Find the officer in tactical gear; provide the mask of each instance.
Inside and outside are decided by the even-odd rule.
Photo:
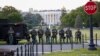
[[[24,29],[24,32],[25,30],[24,35],[28,42],[30,41],[30,34],[29,36],[30,32],[28,30],[28,28]]]
[[[70,41],[71,44],[72,31],[71,31],[69,27],[66,31],[67,43]]]
[[[54,40],[57,44],[57,29],[52,29],[52,40],[54,44]]]
[[[14,44],[14,31],[12,27],[10,27],[9,31],[8,29],[9,39],[9,44]]]
[[[41,29],[38,30],[38,34],[39,44],[43,39],[43,37],[44,31]]]
[[[62,28],[59,32],[60,40],[60,42],[64,41],[62,42],[65,43],[64,31]]]
[[[34,28],[31,32],[32,40],[32,41],[34,45],[37,41],[36,39],[37,33],[37,32]]]
[[[76,29],[78,30],[75,32],[75,38],[77,43],[81,43],[81,33],[80,29]]]
[[[46,28],[45,34],[46,38],[46,43],[50,43],[51,32],[49,28]]]

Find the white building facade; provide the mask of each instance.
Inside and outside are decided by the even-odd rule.
[[[60,25],[61,24],[60,20],[61,14],[61,10],[57,9],[59,10],[41,10],[37,11],[37,10],[32,11],[32,10],[31,8],[31,13],[36,14],[37,14],[37,13],[41,15],[43,19],[44,20],[42,21],[48,25]],[[29,10],[29,12],[30,12],[30,11]]]

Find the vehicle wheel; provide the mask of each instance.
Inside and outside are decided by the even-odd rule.
[[[18,40],[16,40],[16,46],[18,44]]]
[[[6,43],[9,44],[9,40],[7,38]]]
[[[14,40],[13,44],[16,45],[18,44],[18,40]]]

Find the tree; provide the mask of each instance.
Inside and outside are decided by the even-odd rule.
[[[83,22],[85,25],[85,27],[89,27],[89,17],[90,19],[89,15],[86,14],[83,9],[83,6],[79,7],[76,9],[76,10],[81,17],[83,21]],[[100,2],[96,2],[98,7],[98,11],[93,15],[93,22],[92,22],[94,27],[100,27],[100,21],[99,23],[100,19],[98,18],[100,18],[99,14],[100,16]]]
[[[11,6],[6,6],[4,7],[3,7],[1,12],[0,13],[0,18],[3,19],[8,19],[12,21],[13,23],[18,22],[22,22],[22,16],[19,11],[15,8]]]
[[[94,23],[92,23],[96,26],[94,27],[100,27],[100,2],[96,2],[98,7],[98,9],[96,13],[96,14],[93,15],[93,19]]]
[[[36,20],[39,24],[39,22],[44,23],[42,22],[43,20],[43,19],[41,15],[40,14],[36,14],[35,16],[36,18]]]
[[[32,19],[34,19],[34,15],[30,13],[27,13],[24,17],[23,21],[24,19],[24,23],[26,23],[30,29],[31,27],[32,29],[33,23],[33,21],[36,21]]]
[[[2,8],[2,12],[4,16],[6,16],[13,12],[18,12],[18,10],[11,6],[5,6]]]
[[[23,20],[22,19],[22,15],[17,12],[13,12],[8,15],[8,19],[11,20],[12,23],[18,22],[22,22]]]
[[[0,19],[1,19],[3,15],[2,14],[0,11]]]
[[[30,28],[35,27],[33,26],[38,26],[41,22],[42,18],[40,14],[35,14],[27,13],[24,17],[24,21],[29,27]]]
[[[73,24],[74,26],[75,19],[77,14],[76,14],[75,10],[70,11],[72,12],[66,14],[66,15],[62,17],[62,22],[65,28],[66,27],[74,27]]]
[[[82,23],[84,23],[84,27],[89,27],[89,15],[86,14],[83,9],[83,6],[81,6],[79,7],[74,10],[73,10],[69,13],[68,13],[64,16],[63,16],[61,20],[64,26],[68,25],[72,27],[74,27],[76,19],[76,16],[79,15],[80,15],[82,19]],[[94,27],[100,27],[100,21],[99,23],[100,19],[100,15],[99,17],[100,13],[100,2],[96,2],[98,6],[98,9],[97,14],[96,12],[93,16],[93,22],[92,22]]]
[[[61,23],[61,27],[65,25],[63,22],[63,18],[66,14],[66,8],[64,6],[61,10],[61,15],[60,19]]]
[[[96,2],[98,6],[98,12],[100,12],[100,2]]]
[[[82,28],[82,19],[79,14],[78,16],[77,14],[75,21],[75,28]]]

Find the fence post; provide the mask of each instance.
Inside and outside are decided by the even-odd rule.
[[[17,48],[17,51],[16,56],[19,56],[19,48]]]
[[[30,43],[30,56],[31,56],[32,52],[31,51],[31,41]]]
[[[97,32],[95,36],[96,38],[96,47],[97,45]]]
[[[36,41],[36,56],[38,56],[38,43]]]
[[[73,38],[72,36],[70,42],[71,40],[71,49],[73,49]]]
[[[85,42],[87,42],[87,36],[85,32]]]
[[[29,43],[27,44],[28,46],[28,56],[29,56]]]
[[[84,49],[84,34],[82,34],[82,46]]]
[[[25,56],[27,56],[26,53],[26,44],[24,48],[25,48]]]
[[[31,43],[31,56],[35,56],[33,54],[33,43]]]
[[[60,36],[60,50],[62,50],[62,40]]]
[[[52,36],[51,38],[51,53],[52,51]]]
[[[44,53],[44,48],[43,37],[42,40],[42,56]]]
[[[23,48],[22,44],[20,48],[21,50],[21,56],[23,56]]]
[[[31,56],[34,56],[34,43],[32,43],[33,45],[32,44],[32,49],[33,55]]]

